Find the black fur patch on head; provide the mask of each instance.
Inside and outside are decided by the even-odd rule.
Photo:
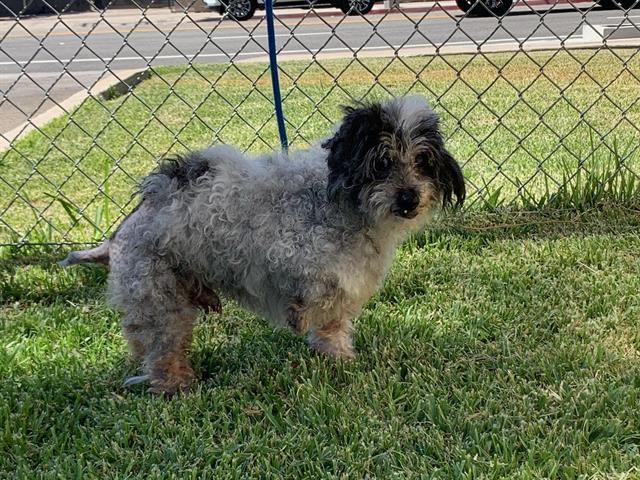
[[[158,175],[163,175],[177,182],[178,190],[187,186],[210,171],[211,169],[210,163],[204,158],[194,153],[191,153],[183,157],[179,156],[170,157],[163,160],[153,174]]]
[[[422,175],[433,180],[442,195],[443,207],[454,205],[453,200],[454,194],[456,198],[455,207],[463,205],[466,194],[464,179],[460,166],[446,149],[439,128],[438,118],[434,115],[424,119],[416,128],[413,133],[414,139],[425,143],[429,147],[416,158],[416,167]]]
[[[330,151],[327,158],[329,174],[327,191],[329,198],[335,198],[339,192],[346,192],[348,198],[357,203],[360,192],[364,186],[374,181],[383,179],[385,165],[370,165],[367,161],[372,160],[377,163],[385,161],[382,155],[369,155],[375,150],[379,149],[381,134],[385,132],[392,132],[394,127],[379,103],[370,105],[362,105],[358,108],[344,107],[345,116],[339,129],[333,137],[324,142],[322,146]]]
[[[416,158],[416,167],[423,177],[432,181],[441,194],[443,206],[454,205],[453,197],[456,197],[455,206],[461,205],[465,197],[465,186],[462,172],[457,162],[446,150],[439,128],[438,116],[429,110],[425,110],[424,118],[418,118],[418,125],[404,124],[405,119],[399,118],[401,110],[390,108],[387,112],[382,104],[364,104],[356,108],[344,107],[345,115],[342,123],[334,136],[321,145],[329,150],[327,158],[329,173],[327,191],[328,197],[332,199],[341,194],[356,204],[363,187],[372,183],[384,181],[389,171],[390,162],[384,150],[385,146],[381,141],[383,135],[400,137],[405,143],[421,143],[425,151]]]

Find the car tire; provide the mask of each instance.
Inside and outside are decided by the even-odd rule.
[[[481,0],[476,3],[475,0],[455,0],[458,8],[469,15],[480,16],[492,16],[494,15],[500,17],[505,15],[509,10],[513,4],[513,0]]]
[[[245,21],[252,18],[257,8],[257,0],[227,0],[226,5],[219,7],[221,15],[227,14],[232,19],[239,21]]]
[[[597,3],[606,9],[615,9],[628,10],[632,8],[632,7],[636,8],[640,8],[640,2],[634,6],[635,0],[599,0]]]
[[[469,12],[471,8],[473,2],[471,2],[468,0],[455,0],[456,4],[459,9],[465,13]]]
[[[364,15],[370,12],[374,5],[375,0],[340,0],[338,4],[339,7],[342,12],[348,15]]]

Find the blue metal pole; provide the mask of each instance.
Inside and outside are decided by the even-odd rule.
[[[273,17],[273,0],[265,0],[265,6],[267,27],[269,56],[270,60],[270,66],[272,85],[274,99],[276,118],[278,126],[279,135],[282,148],[285,152],[288,150],[288,142],[286,132],[285,122],[282,107],[282,102],[280,90],[277,61],[277,55],[275,37],[275,31]]]

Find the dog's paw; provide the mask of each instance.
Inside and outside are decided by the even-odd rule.
[[[307,342],[310,347],[316,351],[326,356],[348,360],[354,359],[357,356],[352,343],[352,327],[350,322],[332,322],[311,332],[307,338]]]
[[[193,377],[189,378],[165,380],[158,379],[150,381],[151,385],[147,390],[147,392],[158,395],[164,395],[171,396],[180,392],[185,393],[189,391],[193,382]]]
[[[151,368],[150,375],[150,387],[147,392],[158,394],[172,395],[181,392],[187,392],[195,379],[195,375],[193,370],[182,356],[174,356],[170,355],[165,357],[163,362],[158,363]]]
[[[325,356],[348,361],[356,359],[356,353],[353,347],[345,342],[336,342],[323,338],[315,338],[311,337],[308,342],[311,349]]]
[[[336,349],[331,346],[327,348],[319,347],[313,347],[317,352],[325,356],[337,359],[348,361],[354,360],[357,356],[354,349]]]

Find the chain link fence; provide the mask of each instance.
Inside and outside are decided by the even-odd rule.
[[[465,168],[469,193],[466,208],[535,209],[570,196],[581,184],[623,203],[638,188],[640,172],[640,57],[640,12],[630,0],[608,0],[598,3],[490,0],[464,0],[393,4],[354,0],[340,0],[332,5],[313,1],[300,7],[280,2],[274,14],[283,107],[291,148],[300,148],[328,133],[340,114],[340,105],[414,92],[427,96],[441,117],[449,148]],[[163,156],[221,142],[232,143],[252,153],[279,148],[269,70],[265,21],[261,0],[228,0],[227,4],[211,0],[208,9],[203,3],[107,2],[44,0],[0,0],[0,245],[92,243],[105,237],[133,205],[136,182]]]

